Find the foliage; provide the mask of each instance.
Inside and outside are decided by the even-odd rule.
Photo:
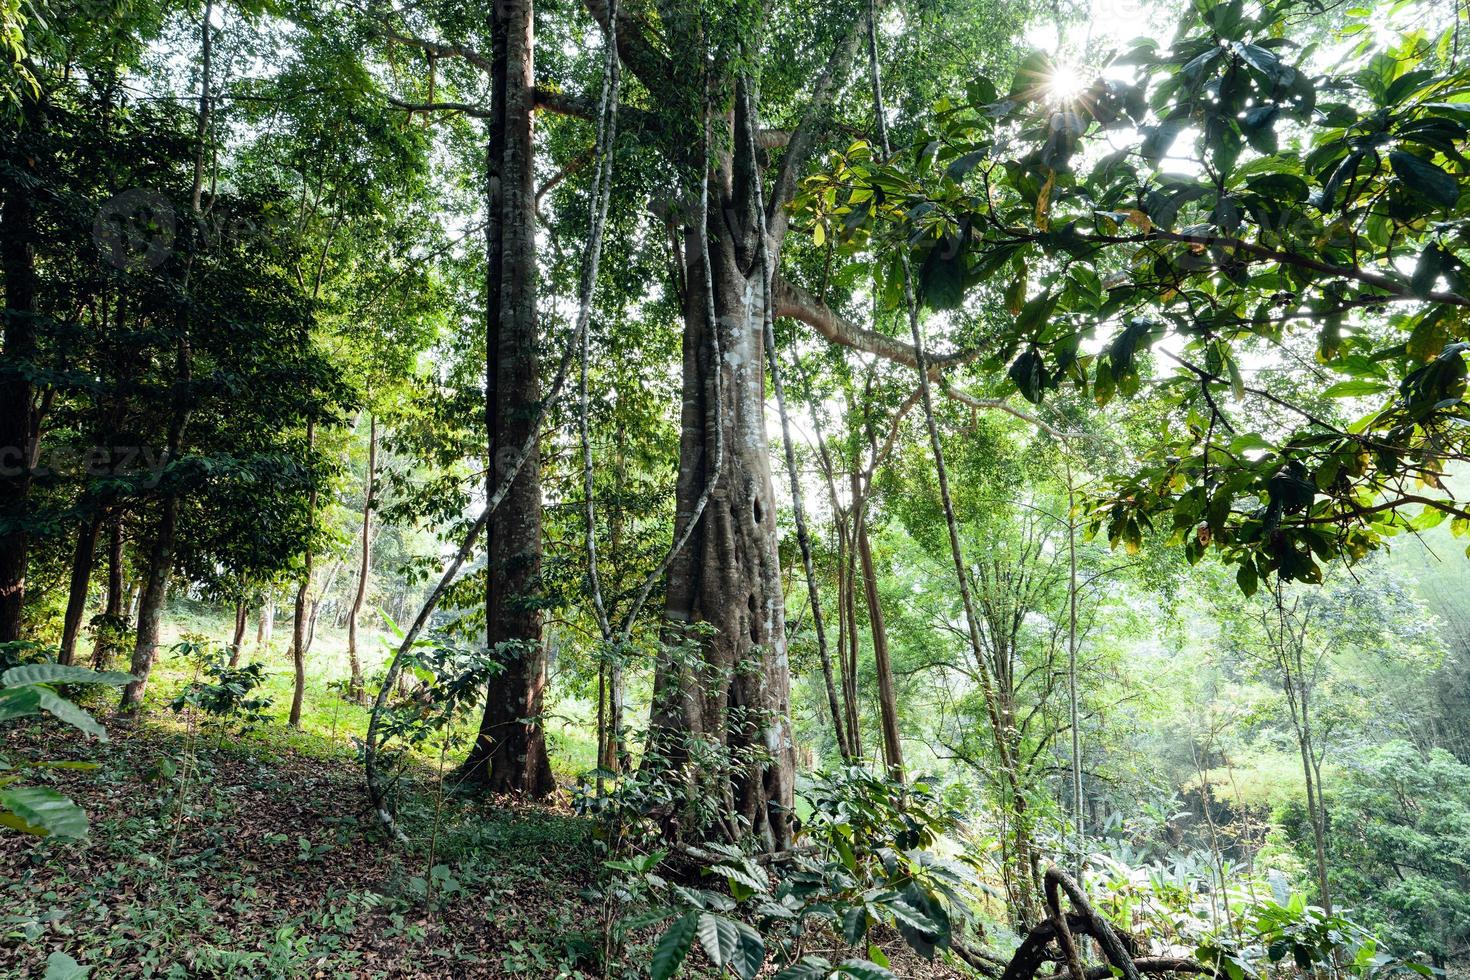
[[[1066,385],[1102,404],[1139,391],[1151,347],[1180,368],[1158,388],[1179,424],[1129,473],[1117,474],[1090,513],[1091,528],[1134,553],[1155,529],[1183,547],[1192,562],[1211,550],[1237,568],[1240,588],[1250,594],[1264,577],[1318,583],[1325,558],[1360,559],[1390,535],[1453,517],[1463,531],[1470,517],[1437,492],[1449,463],[1465,458],[1465,341],[1458,326],[1470,284],[1464,259],[1462,187],[1470,74],[1447,58],[1450,39],[1413,34],[1389,52],[1365,40],[1318,73],[1316,43],[1298,44],[1288,28],[1304,11],[1294,2],[1205,1],[1189,8],[1172,43],[1141,39],[1116,60],[1132,77],[1099,79],[1073,101],[1049,98],[1050,64],[1038,53],[1021,66],[1007,91],[977,78],[960,101],[942,100],[913,146],[884,161],[861,139],[835,158],[830,173],[808,179],[803,213],[818,227],[836,225],[850,247],[910,248],[923,298],[935,310],[958,308],[972,289],[1001,300],[1009,312],[986,357],[1032,403]],[[1335,382],[1322,386],[1244,381],[1243,360],[1301,357],[1306,341]],[[882,281],[886,302],[896,304],[902,277],[889,261]],[[1371,409],[1343,420],[1334,399]],[[1254,428],[1263,409],[1287,415]],[[1174,172],[1179,159],[1195,160],[1193,175]],[[1105,139],[1122,142],[1114,152],[1099,153]]]
[[[1347,764],[1332,799],[1332,832],[1329,842],[1329,859],[1340,893],[1364,921],[1383,931],[1383,938],[1397,947],[1421,950],[1439,960],[1450,955],[1470,934],[1470,768],[1440,748],[1426,752],[1397,740],[1367,750]]]
[[[132,675],[100,672],[43,661],[8,668],[0,676],[0,723],[44,713],[100,741],[107,741],[107,732],[91,715],[59,692],[62,685],[102,684],[117,687],[130,683]],[[13,765],[8,759],[0,759],[0,824],[25,834],[69,838],[85,837],[90,823],[86,813],[70,799],[48,787],[23,783],[28,771],[31,778],[46,770],[90,768],[88,763],[45,761]]]
[[[894,928],[914,951],[928,959],[952,943],[952,918],[964,915],[975,879],[970,871],[939,857],[934,851],[953,824],[952,816],[923,782],[908,786],[853,766],[821,775],[801,792],[810,811],[793,852],[777,863],[758,861],[734,845],[715,843],[679,852],[695,861],[700,877],[721,882],[724,890],[669,882],[657,872],[671,853],[661,849],[607,860],[606,867],[616,875],[608,887],[622,893],[623,905],[634,910],[620,927],[626,930],[669,919],[652,957],[654,980],[675,976],[697,941],[711,965],[749,980],[770,960],[782,967],[777,975],[785,978],[832,977],[873,978],[890,976],[886,956],[869,934],[879,924]],[[848,945],[868,948],[868,958],[834,964],[819,957],[799,955],[803,938],[815,930],[836,933]]]
[[[243,667],[230,667],[228,652],[217,645],[184,640],[172,648],[175,654],[190,661],[196,678],[175,696],[169,706],[176,714],[191,710],[203,712],[222,728],[232,722],[241,733],[268,720],[267,711],[273,703],[273,698],[256,693],[265,681],[265,666],[255,661]],[[197,679],[201,672],[211,680]]]
[[[1278,880],[1275,900],[1264,900],[1244,910],[1239,941],[1223,936],[1197,947],[1195,958],[1233,980],[1269,975],[1278,964],[1289,963],[1303,974],[1330,977],[1358,977],[1370,980],[1380,978],[1417,976],[1434,977],[1432,969],[1411,960],[1400,959],[1383,952],[1371,932],[1345,916],[1330,914],[1308,903],[1302,894],[1293,894]]]

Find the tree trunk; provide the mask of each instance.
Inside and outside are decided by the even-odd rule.
[[[665,612],[669,628],[656,667],[651,737],[658,753],[676,767],[688,761],[693,742],[727,750],[730,772],[692,774],[723,800],[730,819],[720,831],[731,838],[755,835],[770,850],[784,850],[790,845],[795,753],[789,725],[789,677],[774,501],[764,411],[763,290],[757,262],[755,275],[744,274],[725,212],[712,201],[706,221],[723,232],[708,242],[715,324],[709,323],[708,281],[697,228],[688,231],[683,346],[683,401],[675,536],[679,541],[711,476],[718,439],[723,441],[723,469],[690,538],[669,568]],[[723,371],[721,404],[715,402],[716,371]],[[688,628],[698,624],[713,631],[700,637]]]
[[[369,440],[361,539],[362,552],[356,592],[347,617],[347,630],[350,676],[349,696],[355,701],[362,702],[364,698],[364,682],[357,642],[358,617],[365,598],[369,582],[371,562],[371,522],[374,499],[377,446],[376,416],[369,413]]]
[[[600,683],[606,683],[599,690],[602,727],[600,735],[599,768],[615,774],[623,769],[627,752],[623,740],[623,727],[625,692],[624,673],[624,650],[619,647],[611,648],[603,644],[604,661],[600,667]],[[626,426],[620,417],[615,430],[614,485],[614,502],[608,511],[609,527],[609,551],[612,556],[622,556],[625,497],[627,490]]]
[[[124,714],[140,710],[159,640],[162,614],[173,564],[179,499],[176,493],[167,493],[161,502],[161,514],[149,555],[137,613],[137,632],[129,671],[136,679],[124,688],[120,709]]]
[[[537,343],[534,184],[532,130],[534,107],[534,41],[532,0],[506,0],[493,6],[492,118],[487,151],[487,382],[488,486],[493,492],[510,454],[530,441],[540,395]],[[487,643],[504,668],[489,684],[484,713],[476,741],[461,771],[462,779],[492,791],[542,796],[554,789],[541,720],[546,674],[539,598],[542,554],[539,444],[531,440],[530,453],[487,528],[489,559],[486,595]]]
[[[845,657],[845,676],[844,705],[847,712],[854,756],[861,760],[863,753],[860,720],[858,683],[860,646],[856,607],[856,555],[850,527],[845,529],[839,571],[844,583],[843,596],[843,611],[847,625],[847,651]]]
[[[0,167],[0,275],[5,287],[4,355],[0,362],[0,642],[20,640],[29,540],[27,524],[35,432],[35,415],[30,371],[38,354],[35,296],[37,285],[35,265],[36,218],[34,206],[35,165],[31,154],[16,146],[6,167]],[[22,83],[19,90],[22,107],[21,134],[36,134],[42,122],[39,102]]]
[[[88,520],[79,530],[74,551],[70,578],[68,600],[64,615],[62,636],[58,656],[58,662],[65,665],[74,664],[76,643],[85,611],[90,587],[96,547],[104,516],[99,512]]]
[[[245,600],[241,599],[236,601],[234,630],[229,648],[229,658],[228,665],[232,668],[238,667],[243,646],[248,620],[248,607]]]
[[[291,652],[294,675],[293,695],[288,718],[289,727],[300,728],[304,696],[307,631],[308,603],[313,567],[313,546],[309,537],[305,549],[303,571],[297,587],[294,605]],[[317,502],[317,492],[314,475],[308,495],[308,525],[314,525]],[[315,418],[310,418],[307,424],[307,453],[309,458],[314,448],[315,440]]]
[[[307,619],[308,625],[303,653],[308,654],[312,648],[321,608],[334,588],[336,579],[345,563],[344,559],[339,557],[333,563],[324,579],[322,586],[316,592],[310,603]]]
[[[817,642],[819,658],[835,740],[844,762],[851,762],[853,758],[836,689],[833,666],[827,640],[810,539],[804,513],[804,502],[790,428],[773,330],[767,330],[764,335],[772,382],[781,424],[783,449],[791,488],[793,512],[815,634]]]
[[[256,643],[258,647],[264,647],[272,641],[276,606],[276,602],[273,596],[267,596],[259,610]]]
[[[125,625],[124,600],[122,514],[116,511],[109,521],[109,559],[104,612],[104,624],[97,630],[92,657],[94,669],[108,670],[117,651],[116,642],[120,635],[118,631]]]
[[[860,477],[855,471],[851,477],[855,502],[853,511],[854,531],[873,643],[875,667],[879,689],[880,720],[882,729],[885,760],[890,777],[902,781],[904,777],[904,767],[897,715],[897,704],[886,633],[886,626],[879,596],[877,579],[865,518],[866,500],[861,497]]]
[[[159,641],[162,613],[173,565],[181,489],[175,486],[165,489],[161,502],[161,511],[149,557],[137,615],[137,632],[130,668],[135,680],[124,688],[120,709],[124,714],[139,711]],[[167,440],[167,459],[169,464],[176,462],[180,453],[188,420],[190,396],[188,390],[192,377],[191,352],[186,323],[180,323],[180,336],[176,340],[175,399]]]

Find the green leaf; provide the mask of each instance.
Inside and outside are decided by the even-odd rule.
[[[774,980],[826,980],[833,970],[832,964],[823,958],[815,956],[806,956],[799,961],[787,967],[775,976]]]
[[[1258,576],[1253,562],[1248,558],[1241,565],[1237,572],[1236,578],[1237,584],[1243,594],[1248,598],[1254,595],[1258,587]]]
[[[872,962],[861,960],[849,960],[843,962],[839,968],[839,974],[844,977],[849,977],[855,980],[896,980],[895,976],[891,971]]]
[[[902,900],[896,900],[889,904],[889,908],[900,922],[925,933],[936,934],[940,931],[940,926],[925,915]]]
[[[119,672],[98,672],[84,667],[47,663],[14,666],[0,675],[0,684],[7,688],[31,684],[100,683],[121,687],[136,679],[131,675]]]
[[[698,917],[696,933],[707,956],[716,968],[730,967],[744,980],[751,980],[758,972],[765,956],[764,944],[759,934],[744,922],[709,913],[701,913]]]
[[[1330,398],[1340,398],[1369,396],[1379,394],[1389,390],[1391,386],[1386,383],[1359,379],[1338,382],[1332,385],[1323,392],[1324,396]]]
[[[106,729],[86,711],[48,688],[38,687],[37,692],[40,707],[58,719],[102,741],[108,741]]]
[[[1394,150],[1389,155],[1394,173],[1411,189],[1433,202],[1445,207],[1452,207],[1458,202],[1459,188],[1456,178],[1434,164],[1418,156],[1403,150]]]
[[[1038,350],[1031,348],[1023,352],[1009,368],[1008,376],[1016,385],[1021,394],[1031,403],[1038,404],[1042,401],[1044,391],[1048,387],[1050,379]]]
[[[17,828],[36,835],[79,838],[86,835],[89,825],[86,813],[71,800],[52,790],[42,787],[26,787],[0,790],[0,807],[9,811],[25,823],[26,827]]]
[[[39,687],[29,686],[25,687],[0,689],[0,722],[39,713]]]
[[[674,921],[660,939],[653,954],[650,969],[652,980],[669,980],[676,972],[687,956],[695,936],[699,913],[690,912]]]
[[[946,310],[958,308],[964,300],[965,259],[963,250],[942,241],[932,249],[925,259],[918,276],[921,297],[925,304],[936,310]]]
[[[85,980],[89,975],[91,968],[80,965],[70,956],[64,952],[56,951],[48,955],[46,971],[43,976],[43,980]]]

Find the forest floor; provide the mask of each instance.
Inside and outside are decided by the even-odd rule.
[[[372,824],[358,761],[343,729],[333,738],[264,725],[244,735],[187,731],[156,707],[150,719],[131,727],[98,711],[113,735],[107,744],[81,740],[47,720],[0,734],[0,756],[96,762],[95,770],[53,770],[47,775],[92,815],[91,835],[74,843],[0,834],[0,977],[42,977],[48,954],[60,950],[91,969],[90,977],[585,977],[601,939],[602,905],[584,893],[603,876],[592,823],[558,806],[533,807],[419,794],[415,825],[439,830],[408,853],[390,845]],[[635,935],[615,977],[642,976],[657,931]],[[946,967],[895,956],[894,970],[900,977],[958,977]]]

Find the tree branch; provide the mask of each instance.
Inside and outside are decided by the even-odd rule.
[[[412,113],[425,112],[454,112],[480,119],[487,119],[492,116],[489,110],[469,103],[449,102],[414,103],[390,96],[388,100],[393,107]]]
[[[798,320],[813,327],[830,341],[910,367],[918,366],[914,348],[909,344],[851,322],[833,311],[808,291],[786,279],[778,273],[773,283],[774,314]],[[935,374],[943,369],[972,361],[980,355],[979,350],[927,356],[931,374]]]
[[[666,92],[673,82],[673,68],[668,59],[650,43],[648,26],[619,3],[616,36],[619,56],[651,92]],[[584,0],[584,6],[605,31],[608,27],[608,0]]]
[[[800,171],[811,154],[821,130],[826,123],[827,111],[840,87],[848,66],[853,62],[865,33],[865,18],[853,15],[847,34],[838,42],[821,73],[811,86],[811,95],[796,129],[792,132],[767,204],[767,220],[773,241],[779,243],[784,236],[789,220],[789,213],[786,206],[794,195]]]
[[[1004,412],[1032,425],[1061,441],[1092,438],[1089,433],[1077,431],[1060,429],[1029,413],[1009,403],[1006,399],[981,398],[959,388],[945,387],[945,394],[960,403],[979,410],[996,410]]]

